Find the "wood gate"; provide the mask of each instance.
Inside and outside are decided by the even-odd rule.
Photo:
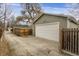
[[[62,47],[60,48],[62,48],[62,52],[67,53],[71,55],[79,55],[79,29],[78,28],[74,28],[72,29],[62,29],[62,45],[61,43]]]

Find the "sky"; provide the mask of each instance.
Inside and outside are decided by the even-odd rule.
[[[62,14],[64,14],[66,12],[66,8],[68,8],[66,3],[43,3],[39,5],[41,6],[41,7],[44,12],[49,13]],[[16,16],[20,16],[21,14],[22,7],[21,4],[17,3],[15,4],[9,4],[11,8],[15,15]]]
[[[72,8],[70,7],[72,6],[67,3],[42,3],[41,5],[40,3],[41,9],[42,7],[43,12],[47,13],[56,14],[66,14],[67,15],[68,14],[67,9],[70,8]],[[9,4],[9,5],[13,11],[15,16],[16,16],[16,17],[21,15],[21,11],[23,8],[21,5],[21,3],[11,3],[13,4]]]
[[[42,8],[44,11],[45,12],[49,13],[62,14],[66,12],[67,5],[63,3],[50,3],[46,4],[42,4]]]
[[[10,9],[11,9],[16,17],[21,15],[21,12],[22,8],[20,4],[18,3],[14,4],[16,3],[12,3],[8,4]]]

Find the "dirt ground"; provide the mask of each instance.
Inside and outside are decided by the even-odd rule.
[[[6,56],[4,55],[8,56],[9,54],[9,46],[7,40],[5,40],[3,36],[2,36],[0,40],[0,56]]]
[[[24,37],[16,36],[15,34],[11,34],[13,33],[7,31],[7,33],[6,31],[4,35],[5,41],[6,39],[9,44],[9,53],[10,51],[9,55],[14,56],[58,56],[63,55],[59,53],[58,46],[59,44],[56,42],[44,39],[40,38],[37,38],[33,36],[28,36]]]

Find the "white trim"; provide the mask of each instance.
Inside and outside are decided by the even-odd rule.
[[[49,23],[44,23],[40,24],[35,24],[35,28],[37,25],[39,26],[40,25],[45,25],[49,24],[47,25],[54,24],[52,25],[59,24],[61,23],[59,22],[53,22]]]
[[[68,19],[67,22],[67,28],[70,28],[70,24]]]

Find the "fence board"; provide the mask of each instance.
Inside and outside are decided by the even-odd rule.
[[[77,28],[73,28],[75,29],[62,29],[62,50],[65,50],[69,52],[74,54],[79,55],[79,29]]]
[[[79,54],[79,31],[78,33],[78,56]]]

